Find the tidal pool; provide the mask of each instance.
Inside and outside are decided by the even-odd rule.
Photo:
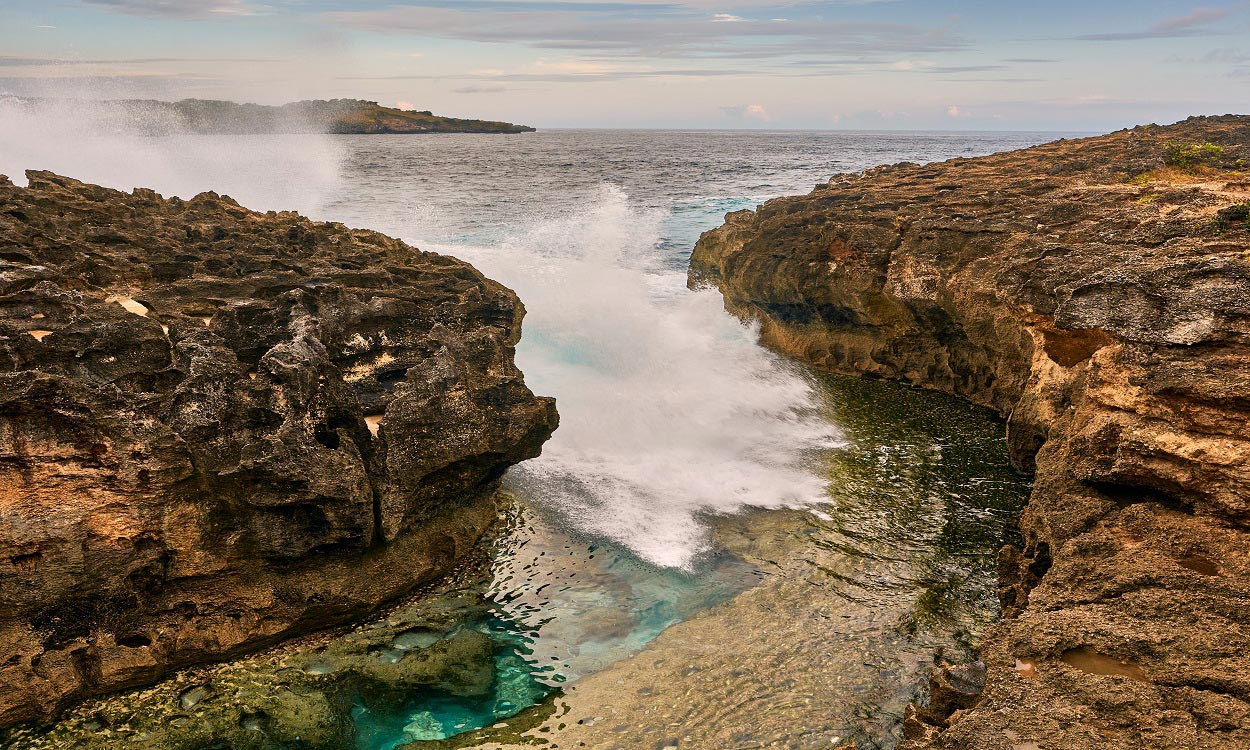
[[[534,745],[610,747],[827,747],[854,740],[859,749],[894,746],[903,709],[935,662],[968,660],[984,629],[996,616],[995,561],[1029,488],[1008,466],[1001,421],[952,398],[891,384],[817,374],[823,409],[844,435],[846,445],[811,457],[829,478],[829,502],[809,509],[761,510],[708,519],[714,546],[691,571],[655,567],[612,543],[573,532],[535,496],[505,501],[497,532],[445,582],[355,628],[313,637],[231,664],[186,671],[158,686],[81,705],[50,730],[13,732],[1,742],[8,748],[217,748],[373,750]]]

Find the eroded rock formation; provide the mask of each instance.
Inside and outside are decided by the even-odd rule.
[[[183,202],[145,190],[123,193],[33,171],[26,189],[0,178],[0,725],[46,718],[80,697],[153,680],[181,665],[242,653],[292,634],[345,621],[444,572],[492,521],[496,483],[509,465],[536,455],[557,424],[554,402],[533,396],[512,360],[524,310],[514,294],[457,259],[419,251],[389,237],[283,213],[256,214],[213,192]]]
[[[770,201],[758,210],[729,214],[725,226],[703,235],[692,259],[692,281],[719,285],[730,311],[761,320],[764,341],[822,367],[940,389],[994,408],[1008,418],[1008,444],[1018,467],[1035,473],[1035,488],[1021,522],[1025,545],[1001,554],[1003,620],[984,643],[985,689],[969,695],[967,674],[934,676],[934,705],[911,715],[904,726],[912,748],[1250,748],[1250,419],[1250,116],[1193,119],[986,157],[927,165],[901,164],[836,177],[808,195]]]

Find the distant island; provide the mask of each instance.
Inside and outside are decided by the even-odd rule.
[[[536,128],[506,122],[446,117],[423,111],[405,110],[383,106],[373,101],[352,99],[308,100],[277,106],[272,106],[216,100],[186,99],[174,102],[140,99],[93,101],[56,100],[14,97],[17,101],[31,107],[89,107],[100,114],[107,128],[149,133],[186,132],[205,134],[317,133],[348,134],[479,133],[510,133],[533,132]]]

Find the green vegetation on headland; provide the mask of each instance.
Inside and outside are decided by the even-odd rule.
[[[187,99],[175,102],[152,100],[64,101],[42,99],[23,99],[31,107],[81,107],[100,114],[106,127],[145,132],[186,132],[215,134],[306,133],[362,134],[447,133],[518,133],[535,131],[533,127],[497,121],[452,118],[435,115],[428,111],[411,111],[382,106],[376,102],[356,99],[306,100],[278,106],[239,103],[217,100]]]

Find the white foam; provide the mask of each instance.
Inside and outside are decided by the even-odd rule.
[[[839,439],[834,428],[815,411],[812,387],[800,374],[756,344],[756,332],[725,313],[716,291],[689,292],[684,273],[662,267],[656,254],[660,215],[633,209],[621,189],[605,185],[582,212],[545,220],[494,248],[444,247],[517,290],[528,310],[518,362],[535,392],[556,396],[562,424],[539,458],[518,466],[511,475],[530,498],[553,505],[577,527],[621,542],[654,564],[687,568],[707,549],[708,533],[703,515],[733,513],[749,506],[772,508],[805,505],[826,500],[825,482],[804,465],[813,450],[832,448]]]

